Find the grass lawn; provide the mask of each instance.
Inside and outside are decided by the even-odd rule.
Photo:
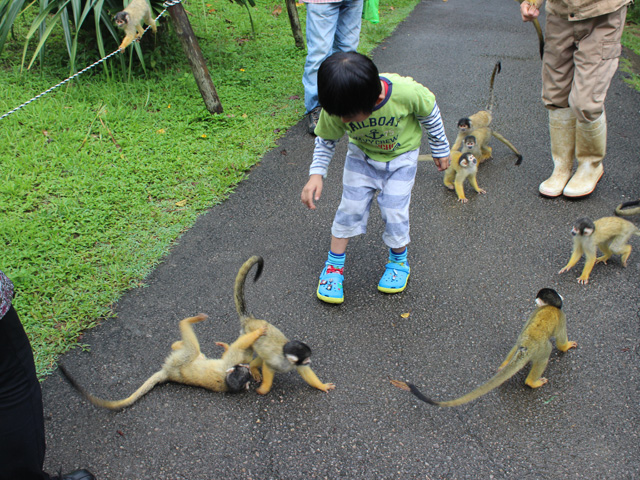
[[[304,113],[301,77],[306,52],[295,47],[283,2],[261,3],[251,10],[257,33],[253,39],[246,9],[226,0],[184,1],[225,112],[212,116],[205,108],[185,57],[164,16],[158,38],[143,39],[147,70],[122,71],[111,67],[109,76],[101,65],[0,121],[0,267],[17,285],[14,303],[32,343],[39,376],[49,373],[61,353],[81,342],[82,331],[113,315],[113,305],[126,290],[143,284],[145,278],[197,216],[225,199],[247,172]],[[28,29],[26,22],[16,23],[12,40],[0,57],[0,116],[69,76],[67,58],[61,38],[54,38],[48,46],[44,64],[21,73],[22,40]],[[379,25],[363,21],[360,51],[367,54],[410,13],[419,0],[381,0]],[[100,58],[89,38],[77,61],[80,70]],[[300,20],[304,26],[305,7],[299,7]]]

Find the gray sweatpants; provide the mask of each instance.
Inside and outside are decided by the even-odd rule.
[[[377,200],[385,226],[383,241],[389,248],[400,248],[410,243],[409,230],[409,208],[417,167],[418,149],[402,154],[388,162],[374,161],[355,145],[350,143],[345,162],[343,176],[343,190],[341,202],[336,213],[332,227],[332,235],[338,238],[348,238],[365,233],[371,204],[375,193],[378,192]]]

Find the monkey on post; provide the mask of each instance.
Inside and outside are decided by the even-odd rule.
[[[252,256],[241,266],[235,281],[234,298],[241,325],[241,332],[246,335],[259,330],[263,330],[267,332],[253,343],[253,350],[256,356],[251,362],[250,367],[254,379],[263,383],[256,389],[257,394],[266,395],[271,389],[275,373],[282,373],[290,371],[295,368],[302,378],[311,386],[325,392],[335,388],[334,383],[322,383],[310,367],[311,348],[306,344],[298,340],[291,341],[275,326],[264,320],[257,319],[247,312],[244,297],[244,285],[248,273],[254,265],[258,264],[254,280],[255,282],[261,275],[264,263],[263,257],[258,256]]]
[[[157,27],[147,0],[131,0],[127,7],[115,15],[114,19],[117,26],[125,31],[125,36],[119,48],[123,53],[127,46],[131,44],[134,40],[138,40],[143,35],[144,30],[140,24],[143,22],[150,26],[155,35],[157,32]]]
[[[566,318],[562,308],[563,299],[554,289],[544,288],[539,291],[535,300],[537,308],[530,316],[516,342],[495,375],[484,384],[469,393],[451,401],[438,402],[426,397],[414,384],[395,380],[391,380],[392,385],[410,392],[421,400],[432,405],[444,407],[458,406],[472,401],[496,388],[513,376],[531,361],[532,367],[524,383],[532,388],[537,388],[547,383],[548,379],[541,377],[546,368],[552,349],[550,338],[555,336],[557,349],[564,352],[577,346],[576,342],[567,340]]]
[[[445,170],[444,179],[444,185],[451,190],[455,189],[459,201],[465,203],[468,201],[464,193],[464,181],[468,178],[469,182],[477,193],[483,194],[487,192],[478,186],[476,177],[477,171],[477,161],[475,156],[469,152],[463,153],[456,151],[451,151],[451,159],[449,167]]]
[[[582,273],[578,279],[578,283],[585,284],[589,283],[589,276],[596,263],[606,263],[613,254],[621,255],[621,263],[625,268],[632,249],[628,242],[631,236],[636,235],[640,236],[640,229],[630,222],[624,219],[616,217],[604,217],[593,222],[588,218],[581,218],[577,220],[572,229],[573,243],[572,254],[566,266],[557,273],[561,274],[569,270],[585,255],[585,263]],[[598,248],[603,252],[603,256],[596,258]]]
[[[250,370],[248,364],[252,356],[251,347],[258,338],[266,333],[266,328],[258,328],[251,332],[243,335],[230,345],[223,344],[225,348],[225,352],[220,359],[210,359],[201,353],[198,341],[192,327],[193,323],[201,322],[208,317],[204,313],[197,316],[183,319],[179,324],[182,337],[182,341],[177,341],[172,344],[172,351],[164,362],[161,369],[144,382],[142,386],[130,396],[122,400],[111,401],[98,398],[86,392],[66,370],[63,365],[59,365],[60,371],[73,387],[81,393],[88,401],[97,406],[113,410],[117,410],[129,406],[151,390],[155,385],[168,381],[201,387],[214,391],[236,393],[247,390],[251,379]]]

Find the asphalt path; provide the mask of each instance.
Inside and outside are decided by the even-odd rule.
[[[195,328],[205,354],[218,357],[222,351],[214,341],[233,341],[239,330],[231,292],[238,268],[252,254],[265,258],[263,278],[247,286],[247,306],[257,316],[272,321],[290,337],[306,341],[314,348],[313,367],[323,381],[336,383],[336,389],[326,394],[308,387],[295,372],[278,376],[268,396],[220,394],[176,384],[160,385],[126,410],[115,413],[86,404],[56,373],[43,382],[48,448],[46,466],[49,471],[88,467],[101,479],[411,479],[514,478],[523,479],[636,478],[640,475],[639,402],[640,239],[636,236],[628,267],[623,269],[618,257],[594,268],[588,286],[576,283],[583,263],[564,275],[556,273],[567,262],[571,248],[570,227],[575,218],[610,216],[618,202],[640,197],[640,137],[637,132],[640,95],[623,83],[620,73],[614,79],[606,101],[609,127],[605,174],[593,195],[580,201],[540,198],[536,187],[551,171],[546,113],[540,101],[540,63],[534,27],[521,22],[517,3],[504,0],[425,0],[372,55],[380,70],[411,76],[435,92],[451,142],[457,119],[484,107],[492,67],[499,58],[503,68],[496,80],[495,128],[513,142],[525,157],[519,167],[511,150],[494,140],[494,159],[482,165],[477,179],[488,194],[479,196],[467,186],[468,204],[459,204],[432,163],[420,163],[412,201],[411,281],[405,293],[389,296],[375,289],[388,253],[381,239],[383,227],[377,206],[373,206],[367,235],[353,239],[348,248],[344,305],[328,306],[315,298],[316,282],[329,246],[331,222],[339,201],[346,140],[340,142],[316,211],[309,211],[299,202],[314,147],[304,121],[293,127],[228,199],[198,219],[146,281],[148,285],[128,292],[117,305],[117,315],[84,335],[88,350],[75,349],[60,360],[95,395],[113,399],[126,397],[159,367],[178,334],[178,320],[204,311],[210,318]],[[488,380],[510,349],[532,308],[537,290],[553,287],[564,296],[569,336],[579,347],[563,355],[554,348],[546,373],[550,383],[534,391],[523,384],[527,368],[500,387],[470,404],[450,409],[430,406],[391,386],[388,378],[411,380],[436,399],[452,399]]]

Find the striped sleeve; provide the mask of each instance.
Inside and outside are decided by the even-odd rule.
[[[427,132],[428,140],[432,156],[436,158],[442,158],[450,155],[450,149],[448,140],[445,131],[439,108],[435,103],[432,111],[428,116],[424,117],[418,116],[418,120],[423,126]]]
[[[320,137],[316,137],[312,163],[309,170],[309,175],[318,174],[322,175],[324,179],[327,174],[329,165],[333,157],[335,150],[336,141],[332,140],[327,140]]]

